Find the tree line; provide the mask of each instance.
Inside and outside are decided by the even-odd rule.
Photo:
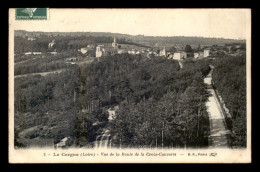
[[[102,107],[110,107],[115,105],[119,105],[119,109],[116,119],[111,123],[109,123],[109,127],[113,136],[113,146],[134,147],[154,147],[158,146],[171,147],[182,147],[186,146],[193,147],[202,147],[207,145],[207,136],[209,129],[209,123],[204,104],[208,96],[203,80],[204,76],[206,76],[210,69],[206,61],[185,61],[184,68],[180,70],[178,62],[157,57],[151,59],[126,54],[100,58],[100,61],[94,61],[90,66],[81,68],[80,73],[80,81],[83,85],[78,99],[82,107],[91,102],[96,102]],[[84,128],[91,128],[91,124]],[[81,136],[87,135],[87,129],[86,133]]]
[[[247,125],[247,120],[246,97],[246,56],[244,55],[241,57],[231,57],[227,56],[224,58],[218,58],[214,64],[215,66],[212,78],[214,83],[214,85],[219,92],[224,101],[226,106],[229,110],[232,117],[232,123],[231,130],[233,131],[232,138],[232,146],[242,147],[246,147]]]
[[[15,96],[14,102],[15,116],[15,134],[16,132],[15,143],[16,145],[20,145],[26,146],[26,142],[22,141],[25,139],[32,139],[37,137],[42,138],[53,139],[55,144],[65,137],[69,137],[74,138],[75,132],[75,116],[77,112],[76,105],[74,99],[75,93],[75,89],[77,86],[77,69],[75,68],[69,71],[65,71],[61,73],[48,75],[43,77],[39,75],[17,78],[15,80],[14,96]],[[34,130],[23,135],[22,133],[30,128],[34,128]]]

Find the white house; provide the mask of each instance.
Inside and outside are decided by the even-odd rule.
[[[187,53],[183,51],[178,51],[174,53],[173,58],[173,59],[178,60],[187,58]]]
[[[103,46],[100,45],[96,47],[96,57],[101,57],[102,56],[102,52],[101,47]]]
[[[209,49],[205,49],[204,52],[204,57],[208,57],[210,54],[210,50]]]
[[[82,54],[86,54],[88,50],[87,48],[81,48],[80,51]]]
[[[94,44],[88,44],[87,47],[92,50],[96,47],[95,46]]]
[[[163,56],[166,57],[166,51],[165,46],[161,51],[160,49],[159,56]]]
[[[113,55],[117,54],[117,49],[116,49],[112,47],[108,47],[110,46],[105,47],[101,45],[100,45],[96,47],[96,57],[106,56],[109,55]]]
[[[202,58],[204,56],[204,52],[196,52],[198,53],[194,53],[194,58]]]
[[[134,49],[130,50],[128,50],[128,54],[136,54],[137,51]]]
[[[121,54],[127,53],[126,49],[118,49],[118,52],[116,53]]]

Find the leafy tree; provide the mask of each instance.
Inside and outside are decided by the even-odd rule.
[[[188,53],[189,53],[193,52],[192,47],[190,45],[186,45],[185,48],[185,52]]]
[[[170,47],[168,51],[174,53],[176,50],[177,49],[173,46],[174,47]]]

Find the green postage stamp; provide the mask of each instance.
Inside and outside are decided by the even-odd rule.
[[[47,8],[16,8],[16,20],[47,20]]]

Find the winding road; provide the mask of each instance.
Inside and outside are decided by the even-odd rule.
[[[36,73],[31,73],[20,75],[15,75],[14,78],[18,78],[30,76],[37,75],[45,76],[49,74],[53,74],[60,73],[66,70],[67,69],[58,69],[60,70],[46,72]]]
[[[98,149],[99,148],[111,148],[112,140],[110,133],[110,130],[105,128],[104,128],[103,132],[101,134],[97,136],[95,141],[94,144],[94,148]],[[107,111],[109,115],[108,119],[110,120],[108,121],[112,121],[115,118],[116,114],[116,109],[117,111],[119,107],[118,106],[114,106],[116,107],[111,108],[110,107]]]
[[[30,59],[17,62],[14,63],[14,65],[25,63],[29,61],[31,61],[42,57],[36,57],[31,59]]]
[[[110,134],[110,131],[106,129],[105,128],[101,135],[97,136],[96,141],[94,143],[94,148],[108,148],[108,145],[111,149],[111,144],[112,142]]]
[[[209,115],[210,125],[210,134],[209,138],[210,148],[227,148],[229,147],[228,142],[228,136],[230,133],[230,131],[226,129],[225,120],[224,115],[219,102],[216,96],[215,90],[213,89],[212,84],[212,73],[215,67],[211,66],[211,70],[210,72],[204,80],[204,83],[206,83],[208,87],[208,91],[209,91],[211,95],[206,103],[207,111]]]

